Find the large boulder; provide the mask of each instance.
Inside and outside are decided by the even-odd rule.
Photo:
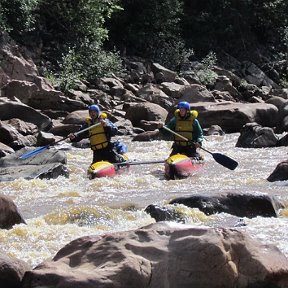
[[[259,216],[264,217],[277,217],[277,211],[281,208],[283,208],[282,204],[278,202],[275,198],[265,195],[244,194],[226,193],[228,194],[214,195],[194,195],[187,197],[181,197],[171,200],[169,204],[182,204],[188,207],[193,208],[197,208],[201,211],[208,215],[214,214],[222,212],[240,217],[246,217],[251,218]]]
[[[152,103],[158,104],[159,105],[165,109],[168,110],[173,106],[173,100],[168,96],[160,89],[155,85],[149,83],[140,88],[137,92],[137,96],[140,98]],[[170,85],[174,84],[169,82],[169,86]]]
[[[0,73],[1,71],[0,84],[1,88],[6,84],[12,80],[10,79],[24,80],[28,80],[32,77],[37,75],[38,73],[36,66],[33,62],[31,58],[27,57],[25,50],[18,45],[9,37],[7,33],[0,32]]]
[[[87,106],[83,102],[78,100],[70,99],[62,94],[62,92],[56,90],[49,84],[45,78],[38,77],[34,77],[31,81],[12,80],[5,85],[2,89],[2,96],[9,98],[17,97],[23,103],[36,109],[42,109],[40,110],[51,109],[70,111],[83,109]]]
[[[84,109],[86,105],[81,101],[77,101],[66,97],[59,91],[55,90],[51,84],[44,78],[39,76],[39,73],[36,66],[26,50],[18,45],[5,33],[0,33],[0,78],[1,96],[4,97],[11,98],[15,97],[19,99],[24,103],[36,109],[55,109],[71,111]]]
[[[279,111],[277,119],[277,127],[276,127],[279,132],[282,133],[282,131],[288,131],[287,118],[286,118],[288,115],[288,100],[283,98],[279,96],[271,96],[266,102],[266,103],[275,105],[278,109]]]
[[[23,147],[26,146],[36,145],[37,141],[36,137],[32,135],[23,136],[22,134],[18,132],[18,130],[11,125],[10,124],[6,124],[0,121],[0,141],[5,144],[14,149],[14,150],[18,150]]]
[[[68,177],[69,175],[66,164],[67,164],[67,158],[64,152],[56,149],[48,149],[44,148],[40,153],[35,154],[31,151],[36,151],[36,149],[40,149],[41,147],[36,148],[23,148],[15,153],[6,156],[0,159],[0,181],[12,181],[16,179],[23,178],[28,180],[38,178],[43,179],[47,179],[56,178],[59,176],[63,176]],[[31,156],[26,159],[18,158],[27,152],[32,153]]]
[[[131,287],[148,288],[186,288],[190,287],[205,288],[225,288],[274,287],[283,288],[288,286],[288,259],[275,246],[264,244],[251,238],[243,232],[230,229],[196,227],[162,222],[150,225],[134,231],[120,232],[99,236],[88,236],[77,239],[71,242],[59,251],[51,261],[47,261],[25,274],[23,281],[23,288],[41,287],[66,288],[112,287],[123,288]]]
[[[279,163],[274,170],[269,176],[267,179],[270,182],[281,181],[288,180],[288,160],[287,160]]]
[[[0,228],[3,229],[8,229],[12,228],[15,224],[25,223],[25,221],[19,212],[16,206],[11,198],[7,196],[1,195],[0,196]]]
[[[247,82],[255,85],[259,87],[262,86],[266,86],[275,88],[279,88],[279,86],[272,80],[255,64],[249,61],[243,61],[242,64],[242,68],[241,70],[242,74]]]
[[[14,149],[13,149],[10,147],[1,142],[0,143],[0,158],[3,157],[4,157],[10,154],[15,152]]]
[[[158,63],[152,63],[151,65],[151,69],[155,76],[155,81],[156,79],[157,83],[168,82],[172,82],[176,79],[177,73],[174,71],[172,71],[164,67]]]
[[[228,133],[232,133],[239,132],[242,127],[247,123],[256,122],[264,127],[274,127],[277,121],[278,113],[277,107],[271,104],[261,103],[251,103],[247,104],[241,103],[230,102],[205,102],[191,103],[192,107],[199,112],[198,118],[201,124],[202,128],[207,128],[213,125],[218,125],[222,128],[224,132]]]
[[[157,104],[151,103],[138,103],[134,105],[133,105],[127,109],[126,113],[125,118],[130,120],[132,122],[133,126],[140,127],[141,125],[141,120],[154,121],[163,121],[166,119],[168,112],[163,108]]]
[[[248,123],[244,125],[240,131],[240,135],[237,141],[236,146],[236,147],[251,148],[255,148],[274,147],[278,144],[279,140],[277,136],[275,134],[273,129],[269,127],[263,127],[257,123],[253,122],[254,123]]]
[[[18,101],[12,101],[6,98],[0,98],[0,120],[9,120],[13,118],[17,118],[23,120],[23,121],[35,124],[38,128],[40,130],[48,130],[52,125],[52,121],[49,117],[38,111]]]
[[[190,84],[192,85],[182,87],[180,94],[179,101],[186,101],[190,103],[201,102],[215,102],[214,96],[213,95],[205,86],[196,84]],[[193,103],[192,106],[193,108]]]
[[[30,268],[28,264],[21,260],[10,256],[1,251],[0,254],[0,279],[1,287],[10,288],[20,288],[23,277],[26,271],[30,270]]]

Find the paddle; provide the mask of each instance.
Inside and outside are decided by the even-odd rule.
[[[163,163],[166,161],[164,160],[154,160],[150,161],[128,161],[117,163],[113,163],[113,165],[118,166],[122,166],[139,165],[152,164]]]
[[[67,136],[51,144],[47,144],[49,145],[39,147],[29,152],[27,152],[23,154],[18,158],[20,159],[26,159],[30,157],[34,156],[48,149],[49,149],[49,147],[65,140],[69,138],[69,136]],[[76,136],[90,129],[100,125],[102,123],[100,122],[74,133],[75,137]]]
[[[201,149],[212,155],[213,159],[218,163],[223,166],[231,170],[235,170],[239,163],[229,157],[220,153],[213,153],[204,148],[200,147],[199,148]],[[179,134],[165,126],[163,126],[164,129],[177,136],[181,138],[186,141],[190,141],[187,138]]]

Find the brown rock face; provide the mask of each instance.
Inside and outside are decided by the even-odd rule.
[[[0,253],[0,279],[1,287],[10,288],[14,288],[21,287],[21,281],[26,271],[30,270],[30,268],[28,264],[21,260],[7,255],[2,251]]]
[[[0,195],[0,229],[8,229],[12,228],[12,226],[16,224],[25,223],[25,221],[20,214],[16,206],[13,201],[9,197],[2,195]]]
[[[45,262],[33,270],[26,273],[23,283],[23,288],[38,287],[70,288],[115,287],[187,288],[194,287],[200,288],[215,287],[223,288],[239,287],[288,287],[288,262],[286,257],[273,246],[264,245],[251,239],[240,231],[228,229],[218,229],[177,225],[173,227],[166,223],[158,223],[133,231],[123,232],[100,236],[83,237],[71,242],[58,252],[52,261]]]

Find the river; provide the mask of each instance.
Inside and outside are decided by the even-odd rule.
[[[163,173],[163,164],[135,165],[130,167],[130,170],[113,178],[87,179],[86,172],[92,157],[92,153],[90,149],[73,148],[66,151],[70,178],[61,177],[50,180],[29,180],[19,179],[9,182],[0,182],[1,193],[11,197],[28,224],[15,225],[11,230],[0,230],[0,248],[8,254],[16,257],[25,261],[33,267],[54,256],[60,248],[74,239],[85,235],[100,234],[138,228],[156,221],[143,211],[148,204],[158,204],[163,205],[175,197],[204,193],[213,194],[231,192],[240,193],[266,194],[277,197],[288,206],[288,181],[269,183],[266,179],[272,172],[278,163],[287,159],[288,147],[253,149],[235,148],[239,133],[222,136],[207,136],[203,147],[212,152],[218,152],[226,155],[236,160],[239,164],[236,170],[232,171],[218,164],[211,155],[203,151],[206,162],[204,168],[194,176],[181,180],[165,180]],[[268,218],[258,217],[251,219],[243,219],[247,225],[236,229],[247,231],[254,239],[275,245],[288,257],[288,209],[283,209],[277,218]],[[129,137],[118,137],[128,145],[129,149],[127,154],[130,160],[141,161],[164,160],[170,152],[171,141],[132,142]],[[189,224],[214,226],[222,224],[229,215],[222,213],[208,217],[197,209],[192,209],[180,206]]]

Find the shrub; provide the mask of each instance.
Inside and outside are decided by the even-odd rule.
[[[214,84],[217,78],[217,74],[212,70],[213,66],[216,64],[217,60],[216,54],[215,53],[210,51],[201,61],[201,70],[200,68],[197,72],[196,70],[196,75],[199,81],[204,85],[209,85]]]

